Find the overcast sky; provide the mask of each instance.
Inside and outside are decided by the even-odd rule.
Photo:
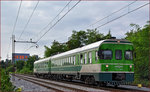
[[[49,46],[50,48],[50,46],[54,40],[56,40],[60,42],[66,42],[71,35],[72,34],[72,30],[78,30],[76,31],[82,30],[91,29],[103,24],[115,18],[119,17],[119,16],[145,4],[149,2],[147,1],[137,1],[128,7],[104,20],[90,27],[86,27],[89,25],[105,17],[113,12],[118,10],[123,7],[129,4],[134,1],[93,1],[95,2],[89,1],[81,1],[78,5],[67,14],[55,27],[51,30],[38,42],[39,48],[34,47],[29,50],[25,52],[26,48],[27,49],[34,44],[32,44],[16,43],[16,52],[19,53],[30,53],[30,55],[34,55],[35,54],[41,56],[39,57],[43,57],[44,53],[44,45]],[[69,1],[61,1],[63,2],[57,1],[40,1],[31,19],[20,40],[27,41],[29,41],[31,37],[35,42],[50,26],[45,30],[40,33],[39,32],[54,18]],[[2,59],[6,59],[7,53],[11,58],[12,46],[11,44],[9,49],[9,47],[11,37],[15,21],[20,3],[20,1],[0,1],[2,2],[1,11],[1,33],[2,37],[1,42],[2,43],[1,48]],[[107,34],[109,30],[111,30],[111,34],[116,37],[119,38],[123,38],[125,37],[125,33],[129,31],[131,29],[130,24],[133,23],[139,24],[141,27],[146,24],[146,23],[149,19],[149,7],[148,5],[144,7],[125,16],[102,27],[98,28],[99,32],[105,34]],[[32,12],[37,2],[38,1],[23,1],[21,7],[17,23],[14,32],[17,41],[20,35]],[[69,5],[59,16],[53,23],[55,22],[73,6],[77,1],[72,1]]]

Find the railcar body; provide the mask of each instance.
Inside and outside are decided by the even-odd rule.
[[[73,79],[79,79],[83,81],[88,84],[94,84],[95,82],[100,84],[101,85],[105,85],[108,83],[116,85],[116,86],[122,84],[132,82],[134,79],[134,73],[133,54],[133,48],[132,43],[126,40],[116,39],[106,39],[108,40],[103,40],[75,49],[56,55],[50,57],[45,59],[39,60],[34,63],[34,74],[37,76],[43,76],[55,79],[63,79],[63,78],[72,80]]]

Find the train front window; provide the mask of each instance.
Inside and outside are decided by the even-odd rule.
[[[100,59],[112,59],[112,51],[110,50],[101,50],[100,49],[99,54]]]
[[[132,60],[133,58],[133,56],[132,51],[125,51],[125,59],[128,60]]]
[[[117,60],[121,60],[122,58],[122,51],[120,50],[116,50],[115,53],[115,57]]]

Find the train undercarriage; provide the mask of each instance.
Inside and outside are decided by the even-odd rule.
[[[78,75],[80,74],[75,75],[71,74],[73,75],[63,74],[54,74],[48,73],[50,74],[44,73],[37,74],[39,73],[37,73],[33,74],[37,77],[41,78],[45,78],[55,80],[59,80],[57,81],[62,80],[71,81],[76,80],[80,80],[80,81],[85,83],[86,84],[91,85],[106,86],[109,84],[114,85],[116,87],[122,84],[128,84],[132,82],[133,80],[133,76],[134,76],[133,74],[117,73],[113,73],[108,77],[110,78],[112,79],[108,79],[109,78],[107,77],[103,77],[107,79],[104,80],[101,80],[101,78],[98,82],[95,76],[93,75],[88,75],[82,74],[84,75]],[[129,78],[131,79],[126,79]]]

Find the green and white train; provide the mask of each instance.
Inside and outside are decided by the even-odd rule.
[[[77,79],[83,81],[87,84],[93,84],[97,83],[103,86],[107,84],[112,84],[116,86],[123,84],[129,83],[134,81],[134,73],[133,54],[133,47],[132,43],[126,40],[118,39],[106,39],[108,40],[103,40],[75,49],[62,53],[43,59],[34,62],[34,73],[37,77],[41,77],[40,76],[49,78],[54,79],[69,79],[67,80]]]

